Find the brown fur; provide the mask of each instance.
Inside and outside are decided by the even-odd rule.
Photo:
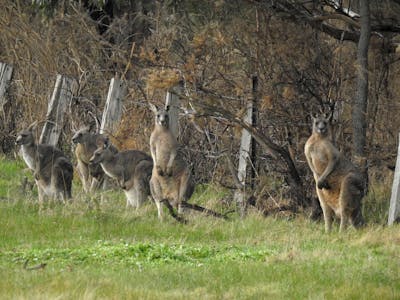
[[[72,138],[72,142],[76,145],[75,152],[77,163],[77,170],[83,186],[85,191],[88,192],[94,191],[102,186],[105,178],[104,172],[99,164],[90,163],[90,160],[94,152],[97,148],[97,141],[101,135],[96,133],[89,132],[88,128],[83,128],[76,132]],[[113,145],[111,149],[115,154],[117,150]]]
[[[361,213],[361,202],[363,195],[363,178],[361,174],[353,164],[334,146],[332,136],[330,118],[325,115],[313,117],[313,130],[312,134],[305,144],[305,153],[310,169],[311,167],[316,184],[316,190],[324,216],[325,224],[325,230],[330,232],[332,221],[333,213],[337,215],[340,219],[340,232],[350,223],[354,226],[362,225],[363,221]]]
[[[180,210],[191,196],[194,190],[194,185],[192,181],[191,175],[186,163],[178,153],[178,143],[175,137],[169,129],[169,118],[168,109],[157,109],[154,105],[150,104],[151,109],[155,115],[155,126],[150,138],[150,147],[154,165],[150,182],[151,192],[158,209],[158,217],[162,220],[162,203],[165,203],[171,213],[171,207]],[[183,220],[172,214],[178,221]]]

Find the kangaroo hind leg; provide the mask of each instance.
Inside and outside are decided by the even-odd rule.
[[[323,191],[317,188],[317,193],[323,213],[325,225],[325,230],[326,232],[330,232],[332,228],[332,224],[333,212],[332,208],[327,204],[324,198],[324,196]]]
[[[339,197],[339,201],[341,210],[341,218],[340,231],[344,230],[349,223],[355,227],[361,226],[364,223],[361,211],[361,200],[363,196],[363,184],[361,179],[357,176],[351,173],[342,180],[341,189]]]

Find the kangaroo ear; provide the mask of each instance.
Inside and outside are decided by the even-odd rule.
[[[315,113],[310,113],[310,116],[312,120],[314,120],[319,116]]]
[[[97,138],[96,140],[96,144],[97,148],[104,148],[104,146],[106,142],[106,141],[108,138],[104,135],[100,134]]]
[[[333,114],[332,112],[326,112],[328,113],[323,113],[322,115],[324,119],[328,120],[330,122],[332,120]]]
[[[326,117],[331,123],[333,119],[333,115],[334,111],[332,109],[330,112],[326,114]]]
[[[158,110],[157,107],[153,104],[149,102],[148,104],[151,111],[156,114]]]

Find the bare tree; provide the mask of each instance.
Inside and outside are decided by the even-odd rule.
[[[367,120],[366,111],[367,113],[368,95],[368,52],[371,33],[370,17],[369,0],[360,0],[361,24],[361,31],[358,44],[357,57],[357,87],[356,96],[354,100],[352,112],[353,132],[353,155],[357,163],[360,167],[366,179],[368,177],[367,173],[366,152],[366,140]]]

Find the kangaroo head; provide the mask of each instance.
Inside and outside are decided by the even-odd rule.
[[[332,115],[330,114],[315,114],[310,117],[312,117],[313,125],[313,133],[316,133],[325,136],[329,134],[331,129],[331,121]]]
[[[150,108],[153,112],[155,115],[155,124],[162,127],[169,128],[169,107],[168,105],[165,109],[163,108],[158,108],[154,105],[150,103]]]
[[[72,142],[75,144],[81,144],[88,140],[91,134],[89,131],[89,127],[85,127],[79,130],[74,134],[72,138]]]
[[[110,149],[111,142],[110,144],[108,137],[102,136],[98,138],[97,144],[98,148],[95,150],[91,158],[90,159],[90,163],[93,164],[97,164],[101,163],[105,160],[111,155],[112,157],[112,152]]]
[[[34,131],[35,131],[37,126],[37,122],[35,122],[32,124],[27,128],[22,130],[18,135],[15,142],[18,145],[34,145],[35,143]]]

